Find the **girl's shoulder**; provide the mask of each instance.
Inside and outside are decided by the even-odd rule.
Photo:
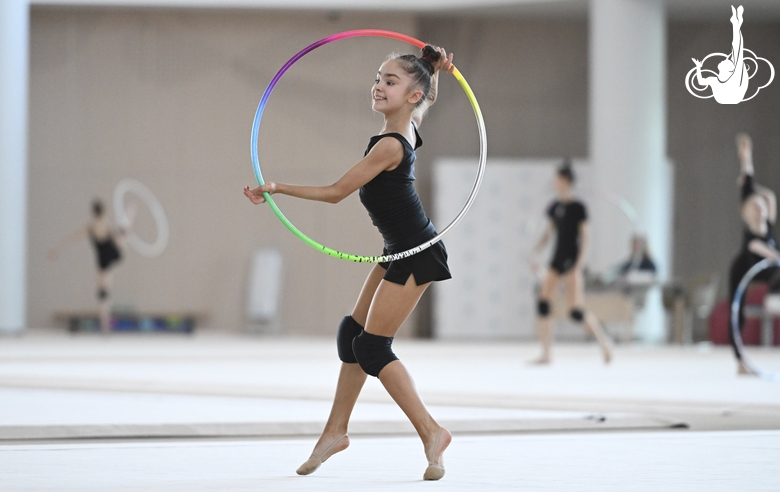
[[[383,145],[385,151],[394,146],[400,145],[403,150],[404,154],[408,154],[410,148],[409,144],[402,135],[395,133],[383,133],[385,134],[380,134],[370,137],[369,142],[364,155],[368,155],[379,143],[384,141]],[[388,142],[389,139],[393,142]]]

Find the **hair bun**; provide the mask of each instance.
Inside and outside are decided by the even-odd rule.
[[[425,45],[422,51],[422,55],[418,58],[429,71],[431,75],[435,72],[435,63],[441,59],[442,54],[431,45]]]

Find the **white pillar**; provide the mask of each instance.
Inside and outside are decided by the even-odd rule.
[[[27,0],[0,0],[0,333],[21,331],[25,325],[26,257],[26,196],[27,191],[26,174],[28,58],[29,32],[29,6]]]
[[[590,125],[589,142],[595,189],[602,198],[619,196],[628,201],[638,212],[638,227],[648,236],[651,252],[659,267],[660,279],[665,279],[669,271],[671,255],[672,174],[666,155],[666,20],[663,0],[591,0],[589,25],[590,81]],[[591,266],[598,271],[604,271],[630,254],[624,227],[618,238],[616,221],[604,219],[614,213],[614,205],[607,199],[599,199],[590,205],[593,211],[591,223],[592,237]],[[644,342],[660,342],[665,336],[664,312],[660,300],[660,289],[655,289],[648,297],[646,307],[635,322],[635,332]]]

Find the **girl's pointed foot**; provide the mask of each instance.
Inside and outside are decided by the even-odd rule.
[[[538,358],[528,362],[529,365],[548,365],[552,362],[551,361],[549,356],[542,356]]]
[[[318,454],[314,452],[307,461],[302,464],[295,472],[299,475],[307,475],[312,473],[318,469],[330,456],[347,448],[350,444],[348,436],[345,433],[344,435],[335,439],[325,450]]]
[[[611,363],[613,357],[612,355],[612,351],[609,345],[606,345],[602,347],[602,351],[603,359],[605,364],[608,365]]]
[[[441,426],[434,439],[429,446],[425,446],[426,456],[428,460],[428,466],[425,471],[424,476],[424,480],[439,480],[444,476],[445,472],[443,458],[443,453],[450,443],[452,439],[451,433],[445,428]]]
[[[739,362],[738,360],[738,369],[737,374],[743,376],[755,376],[756,374],[753,370],[746,365],[741,359]]]

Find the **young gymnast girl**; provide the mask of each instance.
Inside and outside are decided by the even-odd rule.
[[[49,258],[53,260],[57,258],[60,250],[68,244],[88,237],[94,248],[97,262],[97,281],[98,285],[97,294],[99,310],[99,316],[101,331],[106,332],[111,331],[110,314],[111,309],[110,290],[112,282],[112,270],[122,259],[121,249],[127,236],[127,231],[123,229],[113,232],[101,200],[95,199],[92,204],[92,220],[87,224],[62,240],[58,246],[50,250]],[[131,211],[128,215],[134,215]]]
[[[594,314],[583,309],[584,282],[582,269],[584,256],[587,246],[588,234],[586,209],[583,203],[574,199],[572,195],[572,189],[575,177],[568,159],[557,170],[554,180],[554,185],[558,198],[547,208],[548,226],[536,247],[531,261],[533,269],[537,268],[536,257],[555,232],[556,238],[555,249],[551,263],[543,279],[539,298],[537,327],[542,349],[542,355],[534,362],[538,364],[546,364],[550,362],[552,338],[552,329],[550,317],[550,300],[560,279],[566,280],[571,319],[578,323],[582,323],[588,331],[594,335],[601,347],[605,363],[610,363],[611,357],[608,339]]]
[[[391,349],[393,338],[403,322],[409,315],[430,283],[451,278],[444,244],[438,242],[426,250],[404,259],[375,265],[366,279],[351,315],[342,318],[337,335],[337,350],[342,363],[331,413],[310,458],[298,468],[297,473],[303,476],[312,473],[332,455],[347,448],[350,443],[347,433],[350,416],[368,374],[377,377],[414,426],[422,441],[428,466],[424,473],[424,480],[438,480],[444,476],[443,453],[452,439],[451,433],[437,423],[429,413],[417,392],[410,375]],[[381,133],[371,138],[363,158],[330,186],[302,186],[271,182],[253,189],[245,186],[244,193],[253,204],[264,203],[263,192],[282,194],[304,199],[336,203],[358,190],[360,198],[374,224],[383,236],[385,255],[405,251],[435,236],[436,231],[424,211],[413,184],[415,152],[422,144],[418,129],[427,110],[436,100],[439,71],[453,72],[452,57],[441,48],[425,46],[421,56],[391,54],[379,68],[371,93],[373,110],[384,116]]]
[[[729,302],[733,301],[736,290],[744,275],[757,263],[766,258],[775,260],[780,259],[780,253],[774,231],[777,215],[776,197],[772,191],[755,183],[752,156],[752,141],[747,134],[738,134],[736,138],[737,150],[741,168],[738,183],[741,189],[741,214],[745,227],[741,249],[732,262],[729,274]],[[738,364],[738,374],[753,374],[742,360],[741,355],[736,346],[733,331],[729,328],[729,336]],[[760,272],[753,281],[768,281],[778,269],[771,268]],[[741,333],[744,322],[744,296],[739,312],[739,329]]]

